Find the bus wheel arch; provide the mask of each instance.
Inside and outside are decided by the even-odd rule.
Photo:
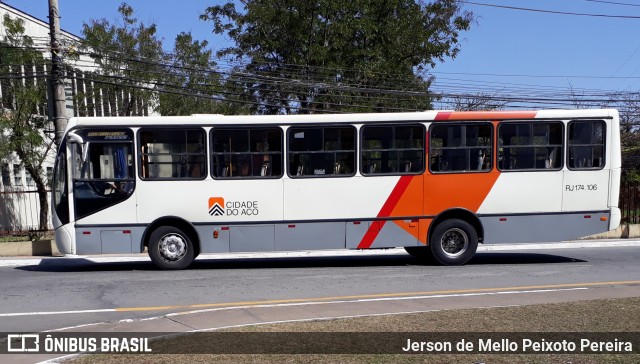
[[[481,222],[475,214],[465,209],[452,209],[439,214],[433,221],[428,232],[430,251],[435,261],[443,265],[462,265],[468,262],[475,254],[479,242],[482,242],[483,234],[483,228]]]
[[[200,243],[198,235],[193,225],[182,219],[175,217],[164,217],[156,220],[148,226],[143,235],[143,248],[147,247],[152,261],[158,266],[164,269],[184,269],[200,254]]]

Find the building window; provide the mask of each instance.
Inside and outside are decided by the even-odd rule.
[[[139,149],[141,157],[141,179],[204,179],[206,175],[205,133],[203,129],[143,129],[139,133]]]
[[[14,182],[14,186],[21,186],[23,185],[22,172],[21,166],[18,164],[13,164]]]
[[[408,174],[420,173],[424,171],[425,149],[424,151],[425,130],[422,125],[377,125],[373,126],[362,126],[362,158],[361,171],[363,175]]]
[[[351,176],[355,174],[356,158],[355,159],[356,129],[352,126],[337,126],[335,127],[293,127],[288,130],[289,154],[289,165],[288,172],[291,177]]]
[[[432,124],[430,131],[429,153],[430,157],[430,170],[434,173],[469,172],[479,172],[492,170],[492,125],[487,123],[481,124]]]
[[[27,171],[25,171],[25,177],[26,185],[29,186],[34,186],[34,181],[32,175]]]
[[[498,129],[498,166],[500,170],[558,170],[562,168],[563,162],[563,124],[559,122],[532,121],[532,122],[501,123]]]
[[[46,167],[46,175],[48,187],[51,188],[53,180],[53,167]]]
[[[598,120],[591,120],[587,121],[574,121],[569,123],[569,128],[568,149],[569,153],[568,158],[568,167],[571,169],[603,169],[605,161],[604,159],[605,153],[605,125],[604,121]]]
[[[3,163],[1,169],[2,185],[3,183],[4,188],[9,188],[11,185],[11,179],[9,165],[8,163]]]
[[[217,178],[260,178],[281,177],[283,173],[282,163],[283,151],[283,134],[282,129],[275,127],[254,127],[238,129],[215,128],[211,132],[212,158],[212,177]]]

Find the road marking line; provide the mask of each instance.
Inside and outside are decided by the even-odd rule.
[[[95,313],[114,312],[118,312],[118,309],[104,309],[84,310],[62,311],[54,311],[32,312],[10,313],[0,313],[0,317],[14,317],[18,316],[41,315],[51,315],[74,314]]]
[[[450,294],[431,295],[421,296],[393,297],[370,298],[351,300],[335,300],[329,301],[307,302],[268,304],[244,305],[212,308],[199,310],[171,313],[164,316],[171,317],[210,312],[232,310],[244,308],[264,308],[287,307],[293,306],[314,305],[350,303],[376,302],[400,300],[413,300],[439,298],[468,297],[509,294],[542,293],[582,290],[587,290],[590,288],[582,287],[575,287],[577,288],[555,289],[539,290],[517,291],[478,292],[476,293]]]
[[[464,289],[458,290],[449,290],[418,292],[390,293],[359,295],[336,296],[294,299],[266,300],[262,301],[246,301],[222,303],[213,303],[186,305],[164,306],[160,309],[169,309],[173,310],[178,309],[213,308],[219,307],[240,306],[248,306],[270,304],[313,302],[344,300],[354,300],[376,298],[383,298],[436,295],[449,294],[458,294],[482,292],[513,291],[566,288],[585,287],[612,285],[621,285],[640,284],[640,281],[615,281],[613,282],[596,282],[527,286],[523,286],[492,288]],[[119,312],[154,310],[157,308],[151,307],[140,307],[126,308],[115,308]]]
[[[308,298],[253,301],[183,305],[152,306],[144,307],[131,307],[89,310],[58,311],[40,312],[0,313],[0,317],[11,317],[33,315],[50,315],[96,313],[119,312],[132,312],[187,309],[233,307],[242,307],[262,305],[287,304],[300,304],[318,302],[328,302],[335,301],[356,302],[360,300],[377,299],[388,299],[418,296],[457,295],[490,292],[499,293],[497,292],[522,291],[557,290],[563,288],[570,288],[591,287],[611,285],[629,285],[640,284],[640,281],[612,281],[608,282],[592,282],[546,285],[524,286],[493,288],[485,288],[418,292],[390,293],[359,295],[336,296]]]
[[[49,330],[45,330],[42,332],[51,332],[64,331],[68,331],[76,329],[81,328],[92,326],[95,326],[107,323],[105,322],[95,322],[97,323],[83,324],[60,328],[53,329]]]
[[[215,331],[233,328],[238,328],[252,326],[258,326],[274,324],[306,322],[321,321],[327,321],[337,319],[362,318],[369,317],[390,316],[437,312],[445,311],[454,309],[443,308],[445,309],[422,310],[406,311],[381,313],[353,315],[335,316],[326,316],[311,318],[300,319],[282,320],[264,322],[240,324],[234,325],[223,326],[215,328],[197,329],[184,332],[187,333],[206,332]],[[524,305],[498,305],[494,306],[483,306],[475,307],[472,309],[502,308],[509,307],[519,307]]]
[[[237,328],[251,326],[259,326],[272,324],[291,323],[321,321],[325,321],[337,319],[343,319],[369,317],[388,316],[422,313],[439,312],[447,309],[435,309],[433,310],[427,310],[409,311],[385,313],[354,315],[334,316],[326,316],[314,318],[297,319],[287,320],[281,320],[264,322],[243,324],[223,326],[215,328],[199,329],[188,331],[186,333],[204,332],[215,331],[233,328]],[[487,307],[477,307],[480,308],[492,308],[493,306]]]

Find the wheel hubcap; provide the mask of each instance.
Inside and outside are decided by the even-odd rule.
[[[467,234],[462,230],[458,228],[453,228],[445,232],[441,239],[441,244],[444,254],[452,258],[458,257],[464,253],[467,249],[469,244],[469,240]]]
[[[167,261],[176,261],[181,259],[185,256],[187,249],[187,245],[185,240],[182,236],[175,234],[167,234],[160,239],[159,250],[160,255]]]

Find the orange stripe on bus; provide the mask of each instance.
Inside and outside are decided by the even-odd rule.
[[[527,119],[534,118],[538,112],[498,111],[479,112],[473,111],[467,112],[438,112],[434,120],[438,121],[447,120],[490,120],[513,119]]]
[[[390,216],[436,216],[444,211],[454,208],[461,208],[476,213],[490,192],[500,174],[496,168],[486,173],[428,174],[421,176],[415,176],[411,181],[402,195],[397,202]],[[425,246],[428,242],[428,231],[433,219],[420,219],[417,225],[403,220],[393,220],[395,224],[413,236]],[[377,232],[368,237],[375,239]],[[368,242],[368,248],[373,242]]]
[[[433,216],[452,208],[463,208],[476,213],[481,205],[484,201],[500,174],[495,168],[491,172],[429,175],[425,177],[425,207],[424,214]]]
[[[377,216],[378,218],[391,216],[395,206],[403,195],[413,178],[413,176],[402,176],[394,188],[392,192],[383,206]],[[386,221],[376,221],[371,224],[357,248],[360,249],[366,249],[370,247],[382,229]]]
[[[473,213],[477,213],[501,173],[494,167],[496,150],[494,146],[492,158],[492,170],[488,172],[477,172],[432,174],[428,172],[422,175],[410,176],[402,176],[376,217],[437,216],[447,210],[457,208],[465,209]],[[483,119],[508,118],[534,118],[537,112],[439,112],[435,120]],[[428,230],[434,218],[419,219],[418,224],[402,220],[392,220],[395,224],[414,237],[423,244],[428,244]],[[371,224],[358,246],[359,250],[370,248],[387,221],[378,221]],[[428,151],[429,133],[426,132],[426,146]],[[493,121],[494,133],[496,133],[497,122]]]
[[[426,192],[424,188],[424,175],[420,175],[412,178],[406,190],[395,206],[390,216],[392,217],[413,216],[423,216],[424,196]],[[393,222],[408,233],[424,244],[426,244],[426,230],[428,229],[428,225],[424,219],[419,219],[418,224],[401,220],[394,220]]]

